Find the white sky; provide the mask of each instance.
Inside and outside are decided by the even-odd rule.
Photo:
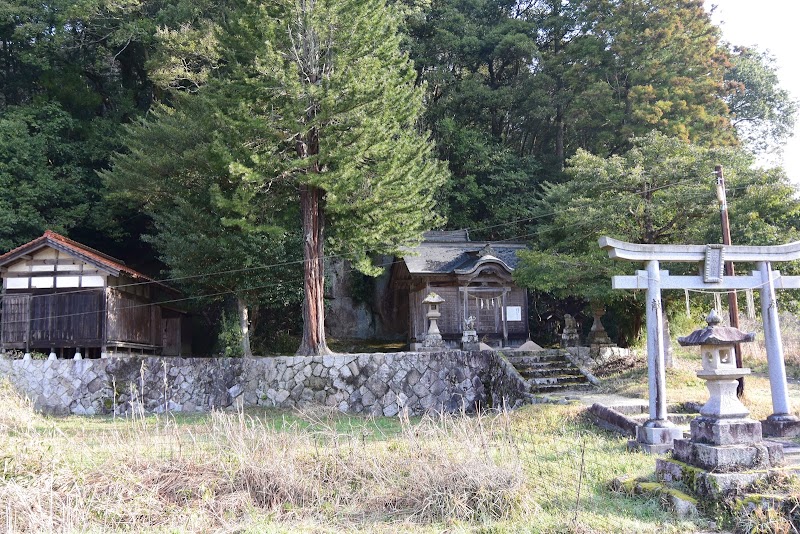
[[[793,0],[704,0],[706,9],[710,10],[713,4],[717,6],[712,16],[713,22],[722,28],[723,39],[735,45],[755,45],[761,50],[769,50],[776,59],[781,86],[790,91],[794,99],[800,99],[800,66],[798,58],[800,51],[800,28],[797,23],[800,12],[800,2]],[[794,136],[788,140],[783,152],[783,165],[790,179],[796,184],[800,185],[800,117],[798,117]]]

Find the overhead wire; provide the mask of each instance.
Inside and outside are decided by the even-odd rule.
[[[173,282],[229,274],[241,273],[286,266],[302,264],[309,260],[300,259],[259,266],[225,270],[186,276],[150,280],[117,285],[110,289],[116,289],[155,284],[163,285],[167,282]],[[300,282],[300,278],[257,286],[233,290],[227,290],[128,306],[117,309],[129,309],[182,302],[263,289],[292,282]],[[466,228],[467,231],[473,230],[477,231],[508,226],[568,212],[570,208],[484,227]],[[516,241],[543,233],[545,229],[537,229],[536,231],[504,239],[492,240],[492,242],[503,242]],[[32,319],[30,320],[44,320],[100,313],[100,310],[86,312],[82,312]],[[698,181],[694,179],[687,179],[649,189],[649,191],[661,190]],[[82,288],[74,290],[58,292],[59,295],[89,292],[96,292],[99,288]],[[589,220],[561,226],[560,229],[591,225],[596,221]],[[700,198],[713,195],[710,191],[700,191],[696,192],[693,198]],[[756,185],[755,182],[727,189],[731,191],[743,189]],[[322,259],[348,258],[343,254],[324,255]],[[386,267],[399,263],[398,259],[390,262],[378,265],[375,267]],[[5,325],[27,322],[28,321],[5,321]],[[611,190],[616,186],[610,185],[602,190]],[[48,295],[31,295],[31,297],[40,297]],[[355,272],[356,268],[349,268],[350,272]]]

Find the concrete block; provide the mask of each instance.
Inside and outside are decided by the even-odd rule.
[[[672,445],[672,441],[682,437],[682,431],[677,426],[648,426],[648,422],[645,425],[637,427],[637,440],[641,443],[655,445]]]
[[[675,440],[673,452],[675,459],[705,469],[720,472],[726,472],[743,471],[755,469],[764,469],[770,467],[769,449],[762,444],[716,446],[699,443],[694,443],[688,440]]]
[[[762,442],[762,428],[760,422],[750,419],[718,419],[703,417],[699,417],[690,422],[692,441],[705,444],[714,445],[755,444]]]
[[[628,450],[637,450],[646,454],[655,455],[659,455],[666,454],[672,450],[673,444],[653,444],[643,443],[637,440],[629,440],[627,446]]]
[[[800,420],[794,420],[790,419],[782,420],[778,419],[774,421],[767,417],[767,420],[761,421],[763,436],[772,437],[796,437],[800,436]]]

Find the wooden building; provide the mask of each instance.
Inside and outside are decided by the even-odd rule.
[[[427,232],[421,245],[411,250],[393,265],[392,276],[393,299],[399,320],[404,314],[407,318],[407,330],[412,350],[421,343],[427,330],[426,310],[422,302],[431,290],[444,298],[438,325],[443,338],[449,347],[459,347],[467,318],[474,317],[478,338],[493,346],[519,346],[529,338],[527,290],[516,285],[511,276],[518,263],[517,252],[525,249],[525,244],[498,242],[470,242],[467,230],[451,231]]]
[[[12,349],[27,351],[53,352],[62,357],[72,357],[79,350],[84,357],[99,357],[129,352],[180,356],[189,352],[188,326],[185,313],[166,305],[154,303],[173,300],[179,295],[176,291],[125,266],[122,262],[51,231],[47,231],[44,235],[0,256],[0,277],[2,281],[2,293],[0,297],[0,352]]]

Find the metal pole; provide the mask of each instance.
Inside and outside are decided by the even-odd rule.
[[[717,194],[720,205],[720,210],[723,245],[732,245],[731,240],[729,218],[723,169],[721,165],[716,165],[715,169]],[[739,316],[737,296],[735,290],[728,292],[728,300],[730,324],[732,327],[739,328]],[[735,347],[735,357],[737,369],[743,367],[741,344],[736,342]],[[725,276],[734,276],[735,272],[733,262],[726,261],[724,265]],[[744,377],[738,378],[737,395],[740,399],[744,393]]]

